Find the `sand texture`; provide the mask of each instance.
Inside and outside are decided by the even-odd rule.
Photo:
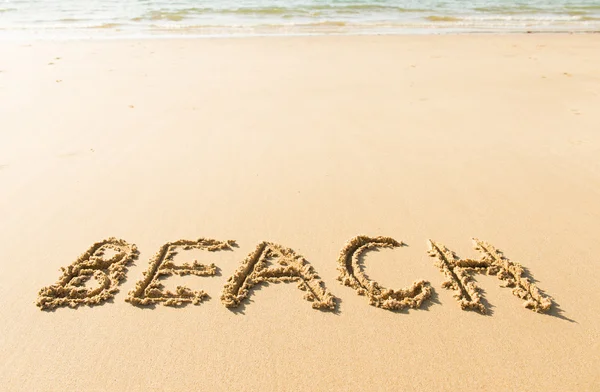
[[[137,247],[124,241],[111,237],[111,238],[95,243],[73,263],[65,268],[60,268],[63,273],[56,284],[44,288],[39,291],[36,305],[43,310],[49,310],[63,306],[75,308],[80,305],[99,305],[112,298],[118,291],[117,285],[125,278],[127,270],[126,266],[136,258],[138,254]],[[98,283],[93,289],[82,286],[93,277]],[[103,257],[109,249],[116,253],[111,257]]]
[[[402,246],[402,243],[388,237],[380,237],[372,238],[364,235],[355,237],[348,241],[340,253],[338,261],[339,280],[344,285],[354,288],[359,295],[367,295],[370,305],[390,310],[401,310],[408,307],[413,308],[419,308],[424,301],[431,297],[432,290],[428,282],[423,280],[414,282],[409,288],[397,290],[384,288],[377,282],[370,280],[364,272],[362,260],[364,255],[367,251],[382,248],[393,248]]]
[[[193,264],[184,263],[180,265],[173,264],[173,259],[179,246],[184,250],[197,249],[204,249],[211,252],[222,250],[232,250],[231,246],[236,244],[234,240],[223,241],[201,238],[196,241],[186,240],[180,240],[167,243],[161,247],[154,257],[150,260],[148,270],[143,273],[144,279],[135,284],[136,286],[125,300],[135,305],[149,305],[161,303],[166,306],[180,306],[185,303],[192,303],[197,305],[209,296],[204,290],[194,291],[184,286],[177,286],[176,292],[164,291],[164,286],[160,281],[161,277],[176,275],[214,276],[217,270],[215,264],[205,265],[194,260]]]
[[[0,41],[0,391],[600,391],[600,99],[600,35],[475,34],[459,36],[391,36],[39,41]]]
[[[501,287],[513,287],[512,294],[525,300],[523,306],[540,313],[549,311],[552,304],[551,298],[540,293],[539,289],[528,277],[524,276],[525,272],[520,264],[512,262],[504,256],[502,252],[498,250],[492,245],[477,239],[473,239],[475,249],[482,253],[480,260],[466,259],[461,259],[452,251],[442,244],[429,240],[430,249],[429,256],[437,258],[436,265],[448,280],[442,282],[442,287],[454,290],[454,296],[458,301],[462,309],[474,309],[484,314],[487,310],[482,302],[481,290],[471,275],[476,272],[485,273],[489,275],[496,275],[502,282]]]
[[[312,267],[302,256],[297,254],[291,249],[272,243],[262,242],[243,261],[240,267],[229,279],[223,290],[221,301],[228,308],[238,307],[242,301],[248,297],[253,286],[262,283],[277,283],[298,282],[297,288],[306,292],[304,299],[312,303],[314,309],[335,310],[335,297],[326,289],[324,284]],[[278,265],[274,267],[267,266],[274,261]]]

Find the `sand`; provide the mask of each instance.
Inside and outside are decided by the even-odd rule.
[[[502,281],[501,286],[513,288],[512,294],[524,300],[523,306],[540,313],[548,313],[552,307],[552,299],[546,295],[542,294],[531,278],[525,275],[531,275],[518,263],[514,263],[504,256],[503,252],[497,249],[492,245],[475,238],[473,238],[474,248],[482,253],[480,260],[466,259],[461,259],[452,251],[443,245],[430,240],[430,246],[429,255],[438,259],[436,265],[448,280],[442,283],[442,287],[451,289],[455,291],[455,297],[458,301],[462,309],[474,309],[485,315],[487,307],[482,303],[481,289],[473,278],[473,274],[477,272],[489,275],[495,275]]]
[[[187,303],[198,304],[210,296],[203,290],[195,291],[185,286],[177,286],[176,292],[164,291],[164,284],[160,281],[174,275],[184,276],[188,275],[205,276],[215,276],[217,272],[217,266],[213,263],[206,265],[195,260],[191,263],[176,264],[173,259],[179,250],[201,249],[211,252],[223,250],[232,250],[232,246],[236,245],[234,240],[220,241],[212,239],[201,238],[195,241],[182,239],[164,244],[150,261],[148,270],[143,273],[144,278],[137,283],[135,289],[131,290],[128,297],[124,300],[134,305],[143,306],[162,304],[168,306],[180,306]]]
[[[91,306],[101,304],[113,298],[118,291],[119,282],[125,279],[127,270],[126,266],[136,259],[138,254],[137,247],[129,244],[125,241],[114,238],[109,239],[95,243],[73,263],[65,268],[61,267],[62,275],[56,284],[44,288],[40,290],[36,304],[41,310],[48,310],[68,306],[74,309],[80,305],[87,305]],[[90,280],[92,276],[99,283],[90,288],[86,288],[84,284]],[[106,257],[106,252],[112,250],[116,252],[112,257]]]
[[[244,260],[239,268],[228,280],[223,290],[221,301],[228,308],[237,308],[250,295],[250,291],[255,285],[265,283],[281,283],[298,282],[298,288],[306,293],[303,298],[311,303],[314,309],[331,310],[336,310],[336,301],[332,294],[328,291],[316,272],[304,257],[295,253],[292,249],[286,248],[274,243],[262,242]],[[278,264],[273,267],[268,266],[274,262]]]
[[[600,288],[598,284],[600,245],[600,40],[593,35],[510,35],[256,38],[238,39],[1,42],[0,47],[0,389],[10,391],[126,391],[437,390],[600,391]],[[40,297],[60,305],[42,310],[36,303]],[[434,243],[447,250],[446,263],[432,249]],[[474,309],[460,305],[478,301]]]
[[[408,307],[413,308],[419,308],[423,302],[431,297],[432,291],[428,281],[422,280],[414,282],[409,288],[396,290],[383,287],[377,282],[372,280],[364,273],[365,252],[385,248],[393,248],[402,246],[403,244],[390,237],[381,236],[374,238],[362,235],[350,239],[341,251],[338,261],[339,281],[345,285],[354,288],[359,295],[366,295],[369,299],[369,304],[378,307],[389,310],[401,310]]]

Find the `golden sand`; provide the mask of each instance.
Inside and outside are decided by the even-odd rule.
[[[175,293],[168,291],[163,291],[163,286],[160,282],[160,278],[175,275],[215,276],[216,272],[216,264],[205,265],[195,261],[191,264],[175,265],[172,260],[177,253],[177,247],[187,250],[192,249],[202,249],[212,252],[223,250],[231,250],[235,244],[234,240],[223,241],[201,238],[196,241],[181,240],[165,243],[150,261],[148,269],[144,274],[144,279],[138,282],[134,290],[130,291],[126,301],[136,305],[148,305],[160,303],[166,306],[180,306],[185,303],[198,304],[209,296],[205,291],[195,291],[183,286],[178,286]]]
[[[81,305],[99,305],[112,298],[119,291],[117,287],[120,281],[124,279],[127,270],[126,266],[138,257],[138,251],[136,245],[131,245],[122,240],[113,237],[95,243],[73,263],[65,268],[61,268],[63,274],[55,284],[41,289],[38,294],[36,305],[43,310],[49,310],[62,306],[67,306],[75,308]],[[97,288],[87,288],[83,286],[92,277],[97,281]],[[103,257],[107,250],[113,250],[117,254],[107,259]]]
[[[600,234],[600,41],[597,35],[473,35],[457,36],[287,37],[283,38],[0,42],[0,389],[8,391],[467,391],[597,391],[600,384],[600,292],[599,277]],[[483,238],[473,248],[467,239]],[[463,311],[457,300],[476,311]]]
[[[67,268],[63,268],[63,276],[55,285],[44,288],[38,294],[37,304],[43,311],[61,306],[98,305],[113,297],[119,282],[125,278],[125,266],[137,257],[137,246],[112,238],[96,243]],[[429,255],[438,259],[436,264],[448,279],[441,287],[452,289],[462,309],[475,309],[484,314],[486,310],[482,302],[481,290],[476,284],[472,276],[475,272],[496,275],[502,282],[501,286],[513,288],[512,294],[524,300],[523,306],[540,313],[550,311],[552,300],[541,293],[535,284],[525,274],[525,270],[520,264],[512,262],[491,244],[473,238],[475,249],[483,253],[479,260],[461,259],[452,251],[441,244],[429,241]],[[228,280],[221,296],[222,303],[229,308],[236,308],[248,297],[253,286],[263,283],[279,283],[298,282],[298,289],[308,292],[304,297],[316,309],[334,310],[336,306],[335,298],[327,289],[307,260],[290,249],[274,243],[262,242],[242,262],[240,266]],[[201,238],[195,241],[182,239],[164,244],[151,260],[147,271],[143,272],[145,278],[138,282],[125,301],[143,306],[161,303],[167,306],[180,306],[186,303],[198,304],[210,296],[204,291],[194,291],[184,286],[177,286],[176,292],[165,291],[160,279],[175,275],[215,276],[217,271],[216,264],[204,265],[196,260],[192,263],[175,264],[173,260],[178,248],[185,250],[196,249],[210,251],[231,250],[237,245],[234,240],[220,241],[212,239]],[[388,289],[368,278],[363,269],[364,254],[372,249],[401,247],[405,244],[390,237],[370,237],[362,235],[351,238],[342,248],[338,261],[339,281],[344,285],[354,288],[359,295],[366,295],[373,306],[390,310],[401,310],[407,307],[419,308],[423,302],[431,297],[433,290],[426,280],[415,281],[410,287],[398,290]],[[82,286],[92,276],[98,281],[98,288],[88,289]],[[116,254],[108,260],[102,257],[107,249],[116,250]]]
[[[438,259],[436,264],[448,280],[442,283],[442,287],[454,290],[456,298],[462,309],[474,309],[485,314],[486,309],[482,301],[481,291],[471,275],[476,272],[491,275],[495,275],[502,281],[501,286],[513,288],[512,294],[524,300],[523,306],[538,312],[549,312],[552,302],[550,298],[541,294],[537,287],[528,277],[524,276],[524,269],[520,264],[512,262],[492,245],[477,239],[473,239],[475,249],[483,254],[479,260],[461,259],[452,251],[442,244],[429,240],[430,248],[429,255]]]
[[[312,303],[313,309],[334,310],[336,305],[334,297],[327,289],[311,265],[302,256],[295,253],[292,249],[286,248],[274,243],[262,242],[256,248],[242,263],[238,270],[229,278],[221,296],[221,301],[226,307],[231,308],[239,306],[241,302],[249,296],[251,288],[257,284],[269,282],[273,283],[292,282],[298,282],[298,288],[306,293],[303,298]],[[277,263],[277,267],[268,267],[268,263]]]
[[[378,237],[372,238],[364,235],[355,237],[348,241],[341,251],[338,261],[338,269],[340,273],[338,279],[344,285],[354,288],[359,295],[366,295],[369,299],[369,303],[374,306],[390,310],[400,310],[407,307],[414,308],[419,308],[424,301],[431,297],[432,289],[427,281],[421,280],[414,282],[410,287],[397,290],[384,288],[377,282],[370,280],[363,271],[362,264],[362,260],[363,256],[367,251],[379,248],[392,248],[402,246],[402,243],[395,240],[389,237]]]

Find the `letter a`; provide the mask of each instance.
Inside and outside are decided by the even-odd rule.
[[[221,301],[226,307],[231,308],[239,306],[242,301],[250,295],[249,291],[254,285],[265,282],[298,282],[298,288],[307,292],[303,298],[312,303],[312,307],[316,309],[329,310],[335,310],[335,298],[325,287],[323,283],[310,265],[302,256],[298,255],[292,250],[273,243],[262,242],[243,261],[240,267],[229,279],[223,290]],[[279,265],[273,267],[267,267],[268,262],[275,262]]]
[[[370,305],[389,310],[400,310],[408,307],[413,308],[419,308],[423,302],[431,296],[432,289],[428,282],[421,280],[416,281],[408,288],[397,290],[389,289],[382,287],[376,282],[369,279],[364,273],[362,269],[362,255],[369,250],[379,248],[393,248],[403,245],[390,237],[377,237],[357,236],[348,241],[341,251],[338,261],[338,270],[340,273],[338,279],[343,285],[351,287],[357,291],[359,295],[366,295],[369,299]]]
[[[137,247],[122,240],[111,237],[103,241],[95,243],[73,263],[66,268],[61,268],[63,274],[56,284],[40,289],[36,305],[43,310],[48,310],[65,306],[75,308],[80,305],[86,305],[91,306],[101,304],[113,297],[118,290],[117,285],[125,278],[126,265],[136,258],[138,254]],[[93,276],[98,283],[97,287],[88,289],[83,285]],[[109,250],[116,251],[115,255],[107,259],[102,257]]]
[[[512,294],[524,300],[523,306],[540,313],[550,311],[552,300],[540,293],[536,285],[524,276],[524,269],[520,264],[511,262],[508,258],[504,257],[503,253],[491,245],[474,237],[474,248],[483,254],[479,260],[465,259],[459,259],[456,254],[441,244],[429,240],[429,255],[438,259],[436,264],[444,274],[448,280],[443,283],[442,287],[454,290],[454,295],[463,310],[474,309],[485,315],[486,309],[481,302],[481,291],[472,278],[471,273],[478,272],[496,276],[503,282],[500,286],[513,288]]]
[[[185,250],[194,249],[203,249],[213,252],[228,249],[235,245],[235,241],[229,240],[224,242],[211,239],[201,238],[195,241],[180,240],[164,244],[150,261],[148,270],[144,273],[144,277],[129,294],[125,301],[132,303],[133,305],[142,306],[160,303],[167,306],[179,306],[185,303],[198,304],[209,296],[205,291],[193,291],[186,287],[178,286],[175,293],[168,291],[164,292],[160,280],[161,276],[181,275],[212,276],[216,274],[216,268],[215,264],[205,265],[201,264],[196,261],[192,264],[175,265],[172,260],[177,253],[177,248],[180,247]]]

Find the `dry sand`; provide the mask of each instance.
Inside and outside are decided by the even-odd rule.
[[[476,35],[468,36],[276,38],[0,43],[0,389],[9,391],[162,390],[232,391],[237,390],[446,390],[583,391],[600,390],[600,66],[600,41],[597,35]],[[101,306],[81,304],[43,311],[35,305],[40,289],[54,285],[53,297],[68,294],[85,298],[100,283]],[[81,277],[61,285],[61,266]],[[444,262],[430,247],[436,243],[452,258]],[[270,284],[287,273],[298,275],[288,283]],[[460,307],[470,301],[485,314]],[[98,245],[111,236],[125,241]],[[482,239],[474,251],[470,238]]]

